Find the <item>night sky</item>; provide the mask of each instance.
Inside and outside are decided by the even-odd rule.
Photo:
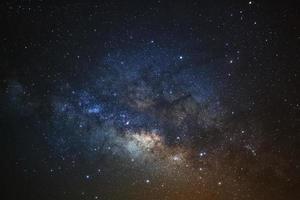
[[[58,200],[245,200],[300,199],[300,101],[299,94],[300,80],[300,8],[297,4],[251,1],[101,1],[89,3],[67,3],[51,1],[41,1],[26,1],[2,2],[0,6],[1,18],[0,56],[1,78],[0,93],[1,149],[5,186],[1,188],[10,196],[3,199]]]

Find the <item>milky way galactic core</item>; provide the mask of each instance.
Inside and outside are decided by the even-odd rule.
[[[90,199],[169,200],[255,199],[299,199],[299,154],[299,122],[300,100],[298,95],[299,77],[299,7],[292,5],[267,4],[254,1],[243,2],[157,1],[107,1],[91,3],[46,3],[42,1],[36,3],[30,2],[6,3],[0,6],[5,16],[2,24],[6,31],[2,38],[1,63],[1,132],[5,138],[1,144],[5,149],[4,153],[8,158],[10,175],[4,190],[14,199]]]

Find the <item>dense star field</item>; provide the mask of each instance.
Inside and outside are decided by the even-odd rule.
[[[252,1],[160,1],[102,1],[87,3],[73,3],[33,1],[1,2],[1,91],[0,100],[1,142],[6,178],[4,190],[11,197],[6,199],[57,200],[79,199],[118,200],[252,200],[300,199],[300,100],[299,96],[300,38],[300,10],[297,4],[274,3],[270,4]]]

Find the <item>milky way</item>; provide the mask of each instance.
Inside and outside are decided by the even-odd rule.
[[[276,13],[265,14],[268,5],[252,2],[212,5],[208,2],[202,5],[196,2],[187,3],[177,2],[146,4],[146,8],[141,4],[125,4],[114,2],[98,4],[39,5],[41,6],[6,4],[8,17],[20,20],[14,42],[7,36],[3,40],[10,47],[4,48],[6,58],[1,61],[5,67],[1,97],[4,113],[3,121],[4,131],[13,135],[13,143],[16,153],[14,160],[17,196],[27,199],[204,199],[297,199],[299,174],[298,123],[299,101],[297,97],[296,70],[297,63],[293,56],[287,61],[287,55],[291,55],[282,42],[296,43],[293,37],[284,37],[283,24],[273,28],[270,24],[279,22],[274,19],[281,8],[274,6]],[[20,17],[27,13],[32,13],[22,21]],[[289,7],[292,16],[296,17],[295,10]],[[296,47],[291,45],[292,52],[297,52]],[[10,56],[10,48],[16,55]],[[36,33],[37,27],[42,34]],[[282,68],[290,63],[289,68]]]

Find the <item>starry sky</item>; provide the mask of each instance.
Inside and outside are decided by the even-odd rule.
[[[1,2],[1,63],[0,106],[2,161],[7,179],[4,189],[11,199],[76,200],[203,200],[300,199],[300,99],[298,94],[300,70],[300,10],[298,4],[285,2],[233,1],[101,1],[88,3],[83,1],[70,2],[38,1]]]

